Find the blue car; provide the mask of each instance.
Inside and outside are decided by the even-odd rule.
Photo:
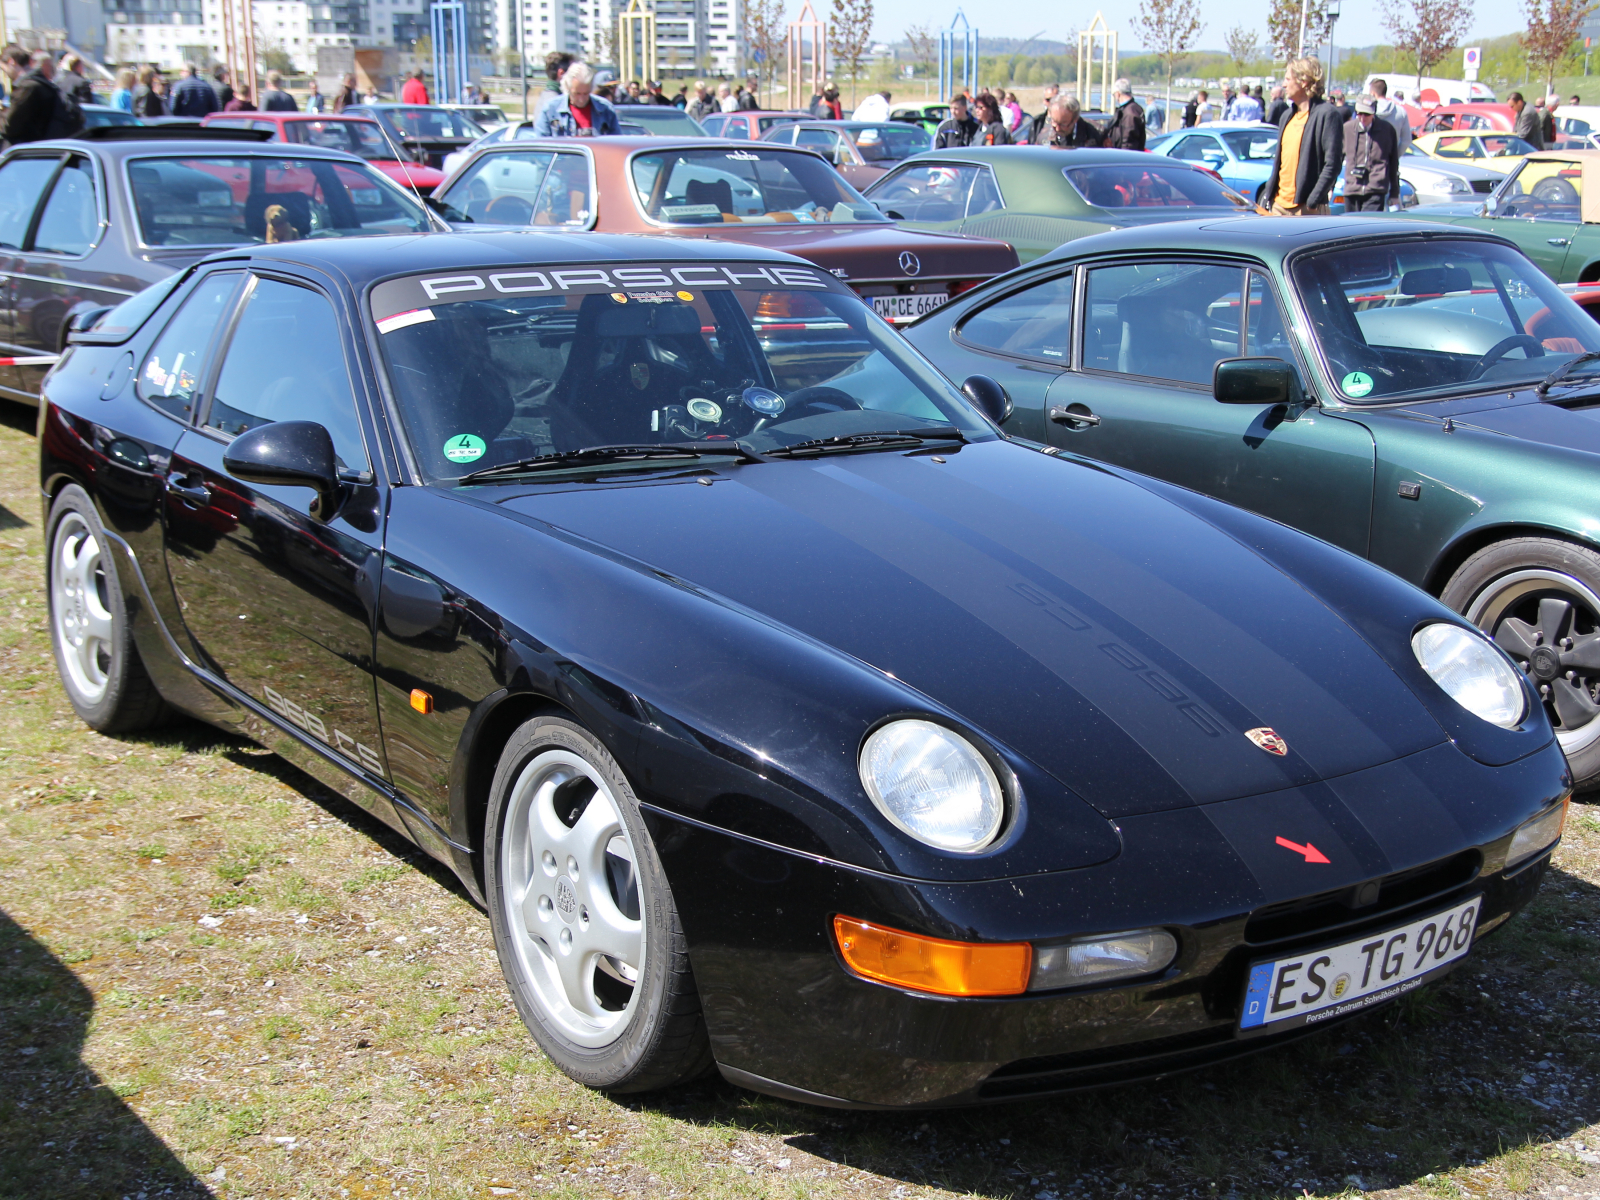
[[[1262,200],[1261,192],[1270,176],[1280,134],[1277,127],[1262,123],[1242,123],[1213,123],[1160,136],[1146,143],[1149,151],[1211,169],[1229,186],[1259,204]]]

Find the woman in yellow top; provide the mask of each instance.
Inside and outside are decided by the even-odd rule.
[[[1285,98],[1292,106],[1281,119],[1277,157],[1263,195],[1270,198],[1270,212],[1276,216],[1327,216],[1329,200],[1343,163],[1343,123],[1338,110],[1323,98],[1323,69],[1318,59],[1302,58],[1290,62],[1286,70]]]

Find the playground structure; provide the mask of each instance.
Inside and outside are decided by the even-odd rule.
[[[800,98],[820,95],[825,87],[827,72],[827,24],[818,18],[810,0],[805,0],[799,16],[789,24],[787,41],[788,59],[787,81],[789,101],[791,108],[800,108],[804,106]],[[806,52],[809,45],[809,60]]]
[[[223,37],[222,57],[237,95],[246,96],[254,103],[258,95],[256,66],[257,62],[253,0],[221,0],[222,33]]]
[[[1089,27],[1078,34],[1077,90],[1085,110],[1097,107],[1103,111],[1110,111],[1112,104],[1112,87],[1117,75],[1119,33],[1109,28],[1101,12],[1097,11]],[[1099,66],[1099,89],[1098,102],[1095,93],[1095,68]]]
[[[619,78],[623,80],[657,80],[656,21],[654,13],[645,7],[643,0],[631,0],[627,9],[618,15],[618,48]]]
[[[953,95],[963,91],[975,92],[978,84],[979,31],[971,26],[963,11],[959,8],[949,27],[940,31],[938,59],[939,102],[948,102]],[[959,76],[956,67],[958,39],[961,62]]]
[[[434,0],[431,11],[433,90],[435,103],[465,103],[465,87],[469,83],[465,12],[462,0]]]

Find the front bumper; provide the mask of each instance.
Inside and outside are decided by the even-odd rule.
[[[1016,1099],[1164,1075],[1271,1048],[1349,1018],[1279,1034],[1238,1039],[1234,1034],[1248,963],[1393,926],[1481,892],[1480,937],[1531,901],[1546,870],[1547,853],[1507,877],[1497,865],[1517,824],[1562,796],[1570,785],[1562,755],[1555,745],[1498,770],[1480,766],[1447,745],[1340,780],[1256,798],[1128,818],[1121,823],[1125,851],[1112,862],[1078,871],[956,885],[928,884],[864,871],[726,833],[650,808],[646,816],[675,894],[716,1059],[725,1076],[754,1090],[837,1107],[936,1107]],[[974,941],[1035,940],[1160,925],[1179,935],[1179,957],[1158,979],[996,999],[946,999],[865,981],[844,969],[827,928],[837,912],[932,936]],[[1388,869],[1367,873],[1335,851],[1321,875],[1239,846],[1240,829],[1269,830],[1311,805],[1329,814],[1338,802],[1365,829],[1343,828],[1345,847],[1368,835],[1381,850]],[[1351,907],[1361,883],[1380,881],[1380,899],[1362,908]]]

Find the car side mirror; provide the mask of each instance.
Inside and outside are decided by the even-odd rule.
[[[1219,403],[1251,405],[1294,405],[1301,402],[1301,390],[1295,369],[1289,362],[1277,357],[1247,357],[1220,360],[1214,365],[1213,382],[1213,396]]]
[[[1013,412],[1013,403],[1006,389],[994,379],[985,375],[975,374],[968,377],[961,386],[961,391],[997,425],[1003,424]]]
[[[250,484],[307,487],[318,493],[310,514],[320,521],[328,521],[339,506],[342,491],[333,441],[325,426],[310,421],[284,421],[258,426],[239,435],[230,443],[223,455],[223,468],[237,479]]]

